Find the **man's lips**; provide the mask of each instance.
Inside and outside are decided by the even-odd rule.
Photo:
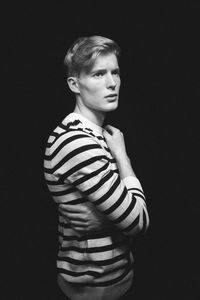
[[[110,94],[104,97],[107,98],[114,98],[118,96],[116,93],[114,94]]]

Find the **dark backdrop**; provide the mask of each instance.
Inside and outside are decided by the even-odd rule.
[[[133,249],[135,256],[136,299],[152,299],[156,300],[175,299],[199,299],[200,272],[199,267],[199,215],[200,211],[198,187],[199,180],[198,169],[198,142],[199,138],[198,125],[199,114],[197,105],[200,94],[199,61],[199,19],[200,7],[197,1],[166,1],[142,1],[137,4],[92,2],[83,3],[35,5],[8,4],[3,13],[3,43],[2,47],[5,51],[2,56],[4,81],[2,102],[1,154],[1,195],[2,229],[1,248],[3,252],[1,299],[27,299],[50,300],[57,299],[55,264],[57,249],[57,218],[56,207],[49,195],[43,177],[43,156],[48,133],[74,108],[74,100],[66,86],[66,78],[63,67],[63,60],[66,50],[77,37],[96,34],[109,37],[117,41],[122,48],[121,65],[122,84],[119,109],[108,116],[107,121],[124,131],[128,151],[135,171],[141,181],[147,197],[151,223],[148,233],[144,237],[136,238]]]

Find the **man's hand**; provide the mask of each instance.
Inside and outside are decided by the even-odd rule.
[[[123,133],[118,129],[110,125],[107,125],[103,131],[103,134],[106,140],[107,144],[109,148],[112,153],[113,157],[117,160],[121,157],[127,157],[126,149],[125,144]]]
[[[92,203],[88,202],[87,203],[79,204],[78,205],[62,204],[59,205],[59,209],[60,213],[64,216],[74,230],[81,234],[85,234],[104,229],[109,227],[113,227],[113,225],[107,220],[105,216],[98,211]]]
[[[104,136],[108,146],[113,156],[116,160],[118,167],[121,180],[122,179],[129,176],[136,176],[132,168],[131,163],[126,151],[125,143],[123,133],[118,129],[110,125],[107,125],[103,131]]]

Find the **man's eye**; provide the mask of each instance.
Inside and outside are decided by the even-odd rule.
[[[98,72],[94,74],[94,77],[102,77],[103,76],[103,72]]]
[[[118,70],[114,70],[113,73],[113,75],[120,75],[120,71]]]

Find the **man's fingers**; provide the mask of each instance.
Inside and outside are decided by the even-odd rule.
[[[73,227],[73,228],[77,233],[82,234],[80,235],[87,234],[88,233],[88,229],[87,228],[79,227]]]
[[[108,125],[104,128],[106,129],[102,132],[104,133],[102,134],[107,133],[112,136],[116,134],[122,133],[121,134],[123,133],[117,128],[110,125]]]
[[[67,212],[77,214],[86,213],[87,210],[86,207],[82,206],[78,205],[80,206],[72,205],[64,204],[60,204],[59,207],[59,211],[63,211],[62,210]]]
[[[84,227],[82,228],[87,227],[88,227],[88,226],[87,222],[84,222],[76,220],[70,220],[70,224],[73,228],[77,227],[81,227],[79,228]]]
[[[114,129],[111,125],[107,125],[104,130],[103,133],[112,135],[114,130]]]
[[[68,219],[72,221],[76,221],[76,220],[80,221],[84,223],[88,221],[87,217],[83,214],[79,215],[80,214],[74,214],[66,212],[61,212],[62,215]]]
[[[107,132],[109,131],[103,130],[103,135],[106,140],[108,140],[110,137],[111,136],[110,133]]]
[[[106,125],[105,128],[107,130],[112,130],[112,131],[116,129],[118,129],[111,125]]]

